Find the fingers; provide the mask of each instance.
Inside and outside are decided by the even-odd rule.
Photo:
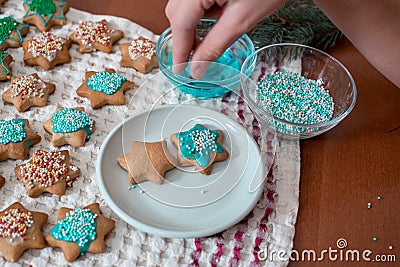
[[[260,0],[247,0],[245,1],[230,1],[224,6],[220,17],[213,27],[203,40],[197,47],[193,55],[190,72],[193,78],[199,79],[203,76],[210,64],[221,56],[224,52],[238,37],[247,32],[266,16],[270,15],[285,2],[281,0],[270,1]]]
[[[173,38],[172,52],[173,68],[173,72],[177,74],[181,73],[185,68],[190,54],[193,47],[195,32],[195,27],[198,22],[203,16],[205,12],[201,1],[190,1],[170,0],[167,5],[166,10],[166,15],[170,21]],[[202,1],[206,3],[210,1]]]

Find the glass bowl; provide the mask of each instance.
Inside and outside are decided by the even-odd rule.
[[[222,96],[229,91],[238,87],[240,83],[240,71],[243,63],[248,56],[255,51],[254,46],[249,37],[245,34],[239,37],[224,53],[219,59],[211,63],[205,75],[200,79],[193,79],[190,74],[189,69],[190,62],[184,71],[180,74],[174,74],[172,71],[173,62],[172,61],[172,45],[173,41],[170,27],[163,32],[158,41],[156,47],[156,55],[159,62],[159,67],[164,76],[176,86],[185,93],[202,98],[209,98]],[[196,27],[196,38],[201,41],[214,24],[216,20],[202,19]]]
[[[337,59],[322,51],[308,46],[288,43],[270,45],[259,49],[246,59],[242,66],[241,86],[245,100],[256,117],[261,124],[271,129],[275,130],[278,137],[289,139],[304,139],[313,137],[325,132],[334,127],[350,113],[355,104],[357,95],[355,82],[349,72]],[[330,118],[325,121],[314,123],[297,123],[292,121],[300,121],[295,118],[301,116],[295,112],[294,118],[285,119],[287,111],[286,110],[280,114],[272,109],[272,105],[281,105],[279,101],[275,102],[273,98],[269,104],[260,97],[260,90],[258,84],[261,78],[268,74],[270,75],[278,75],[280,71],[285,71],[291,73],[296,73],[308,79],[314,80],[318,85],[322,85],[329,93],[333,102],[333,113]],[[272,85],[269,83],[265,90],[276,90],[282,84]],[[289,96],[282,102],[289,102],[294,100]],[[315,102],[316,108],[322,109],[320,102]],[[299,112],[303,113],[304,109],[296,108]],[[298,90],[302,93],[302,91],[311,89],[306,88]]]

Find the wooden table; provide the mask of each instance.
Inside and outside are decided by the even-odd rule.
[[[394,254],[400,262],[400,214],[399,210],[400,190],[400,129],[390,131],[400,124],[400,89],[396,87],[375,70],[354,47],[344,38],[333,48],[328,51],[348,68],[356,82],[358,93],[357,103],[352,113],[334,129],[316,138],[301,141],[301,168],[300,205],[294,244],[299,253],[306,249],[314,250],[318,253],[325,249],[337,249],[336,241],[341,238],[347,239],[347,246],[343,251],[356,249],[362,251],[368,249],[372,251],[371,260],[377,254]],[[127,18],[159,34],[169,25],[163,11],[167,0],[139,1],[112,1],[98,0],[95,5],[92,1],[69,0],[71,6],[93,13],[115,15]],[[336,260],[336,266],[365,266],[365,260],[357,263]],[[291,262],[291,266],[309,266],[322,265],[321,262]],[[326,255],[323,266],[335,264]],[[372,204],[368,210],[368,203]]]

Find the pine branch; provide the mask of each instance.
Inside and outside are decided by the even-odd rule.
[[[259,48],[271,44],[285,42],[296,43],[315,46],[315,47],[325,49],[334,45],[338,39],[342,36],[342,33],[338,30],[315,4],[310,0],[290,0],[284,6],[272,15],[259,23],[249,34],[254,43],[256,48]]]

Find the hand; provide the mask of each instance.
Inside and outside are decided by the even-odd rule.
[[[187,65],[182,63],[188,62],[189,55],[193,49],[194,51],[191,62],[204,61],[212,62],[219,58],[230,44],[241,35],[247,32],[257,24],[260,20],[276,11],[286,0],[170,0],[167,5],[166,9],[166,13],[171,25],[173,40],[172,55],[174,64],[173,73],[181,73]],[[214,16],[219,14],[219,18],[202,42],[197,44],[194,40],[196,24],[204,17]],[[193,78],[199,79],[203,76],[209,64],[191,64],[190,68],[190,72]]]

